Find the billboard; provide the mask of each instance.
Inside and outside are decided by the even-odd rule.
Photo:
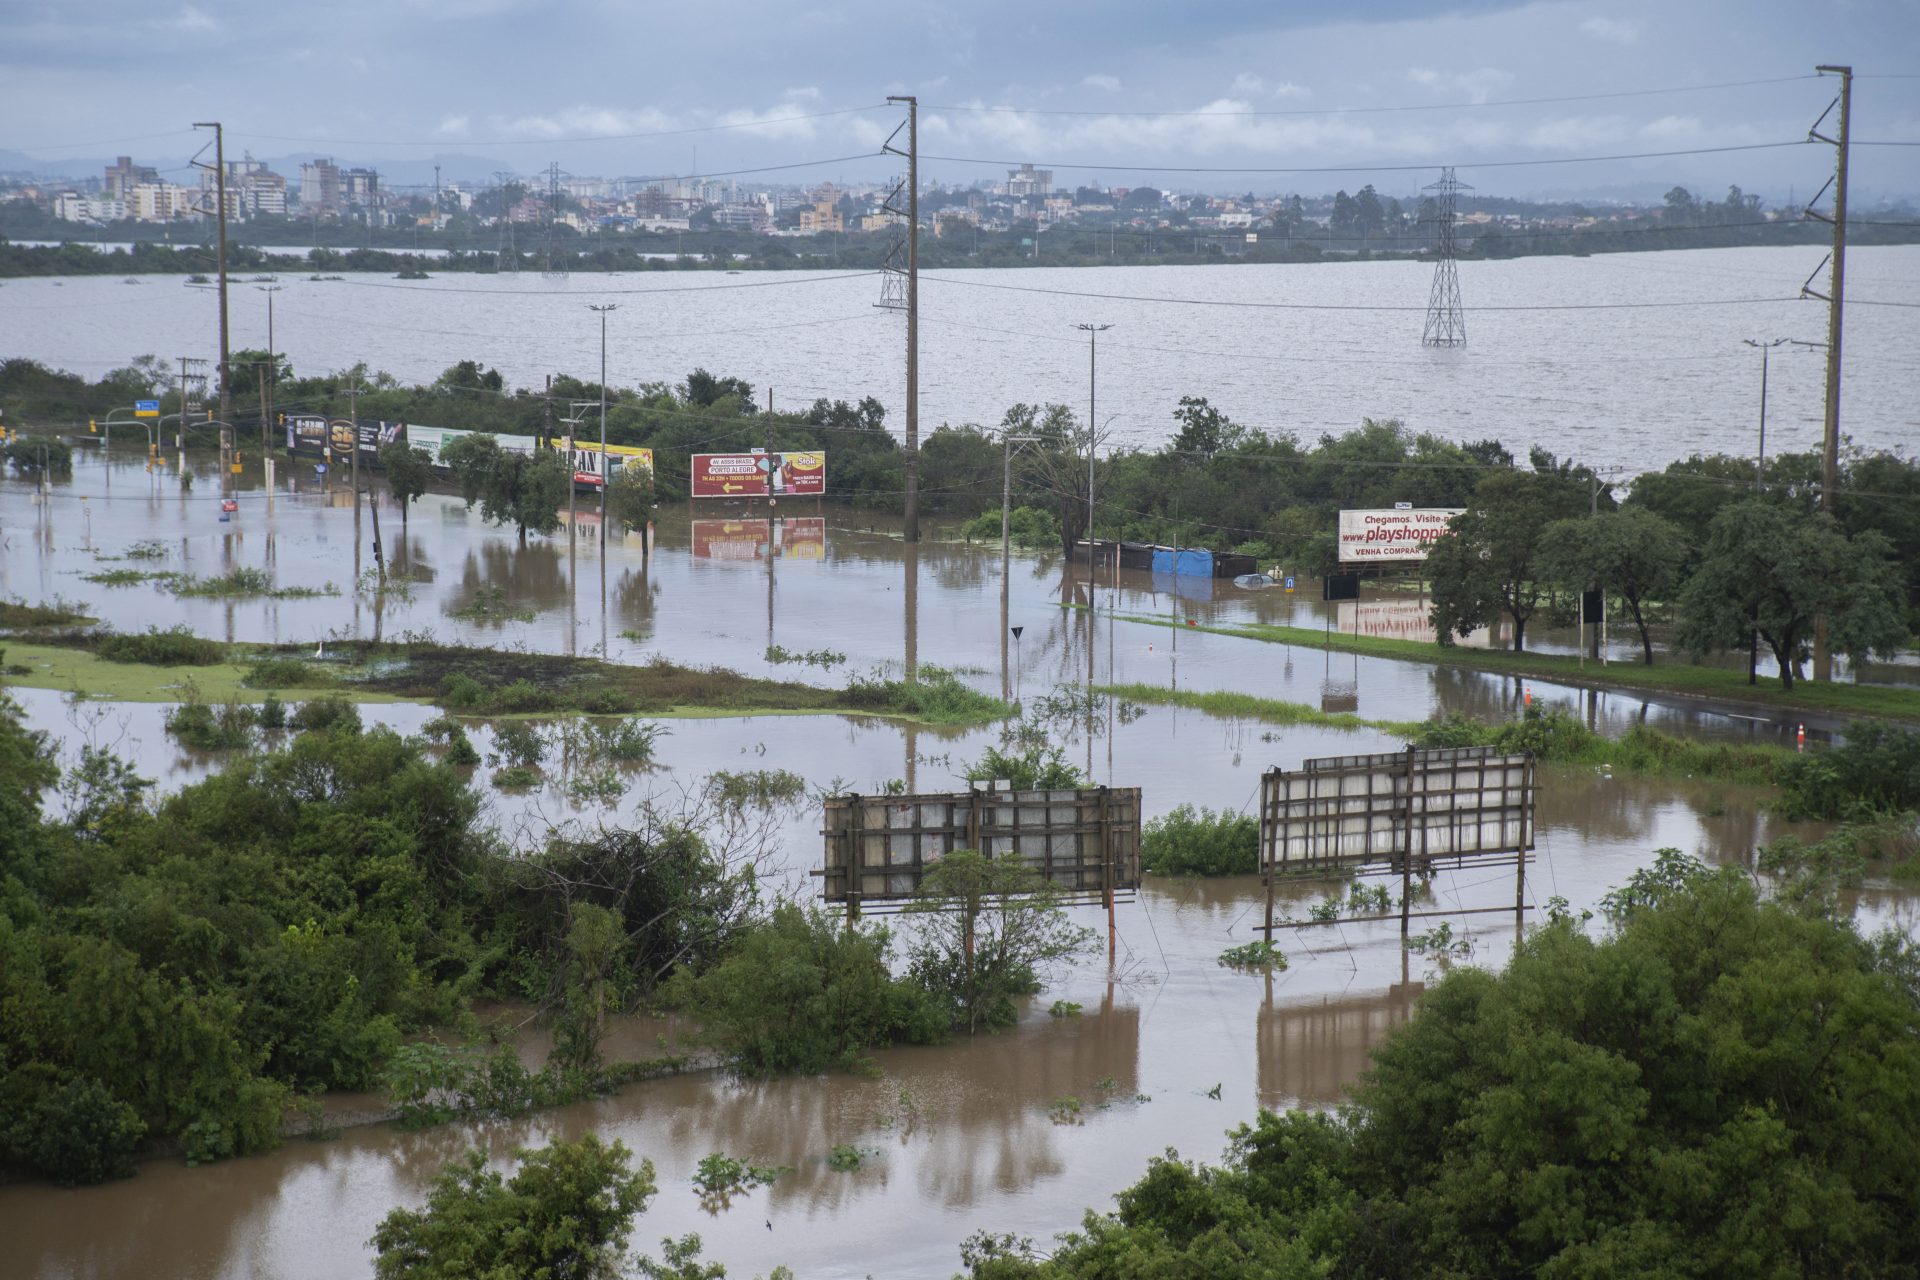
[[[824,452],[755,452],[739,454],[693,454],[691,461],[691,497],[751,497],[816,496],[824,493],[826,468]]]
[[[1426,560],[1431,542],[1445,533],[1454,517],[1462,514],[1463,509],[1453,508],[1343,510],[1338,513],[1338,549],[1340,563],[1417,563]]]
[[[757,561],[764,558],[769,540],[769,522],[762,520],[727,520],[710,519],[691,521],[692,554],[697,558],[732,561]],[[826,541],[825,519],[821,517],[789,518],[773,520],[772,531],[782,559],[824,561]]]
[[[1140,886],[1141,791],[1137,788],[1014,790],[983,784],[961,793],[874,796],[836,795],[823,801],[824,865],[814,873],[823,879],[823,899],[846,904],[851,916],[863,908],[898,909],[919,895],[925,870],[956,849],[975,849],[988,859],[1010,859],[1025,864],[1067,900],[1085,902],[1135,890]]]
[[[435,466],[446,467],[442,455],[445,446],[462,437],[478,433],[460,429],[429,427],[410,424],[406,426],[406,438],[409,443],[426,450]],[[538,443],[535,437],[499,434],[493,435],[500,449],[509,453],[534,454]]]
[[[575,439],[571,451],[571,467],[575,484],[597,490],[603,485],[602,446],[598,443]],[[638,471],[648,476],[653,474],[653,450],[646,448],[610,444],[605,447],[605,455],[621,472]],[[568,452],[567,440],[562,438],[549,440],[550,447],[564,454]]]
[[[290,414],[285,417],[286,448],[291,454],[318,457],[323,457],[327,454],[329,429],[327,419],[322,416],[306,414]]]

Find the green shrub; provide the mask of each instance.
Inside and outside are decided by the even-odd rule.
[[[1258,871],[1258,823],[1252,816],[1228,811],[1215,812],[1183,803],[1162,817],[1148,821],[1143,832],[1141,859],[1143,869],[1169,875],[1251,875]]]
[[[310,686],[320,682],[310,665],[301,659],[281,656],[260,659],[250,667],[242,682],[249,687],[275,689]]]
[[[497,789],[523,789],[538,786],[542,780],[541,774],[535,769],[527,766],[512,766],[495,771],[492,777],[492,785]]]
[[[981,723],[1005,718],[1012,711],[1005,703],[967,687],[950,671],[937,667],[921,666],[915,679],[890,680],[878,671],[851,679],[846,690],[848,700],[856,705],[938,724]]]
[[[1009,539],[1014,546],[1029,549],[1045,549],[1060,546],[1059,527],[1053,514],[1045,509],[1023,506],[1012,509],[1008,519]],[[967,522],[960,531],[967,541],[999,542],[1001,535],[1001,512],[994,510],[982,514]]]
[[[553,692],[524,679],[517,679],[511,683],[493,688],[485,698],[485,709],[496,714],[526,713],[555,709],[556,698]]]
[[[188,701],[170,709],[164,718],[165,731],[187,746],[199,750],[229,750],[245,748],[253,744],[257,714],[252,707],[232,701],[216,708],[200,701]]]
[[[1920,809],[1920,730],[1858,721],[1848,728],[1848,740],[1839,746],[1792,757],[1779,770],[1783,810],[1791,817],[1864,819],[1898,811]]]
[[[302,703],[290,719],[291,728],[301,732],[333,732],[358,733],[362,727],[360,713],[353,703],[341,695],[329,695]]]
[[[766,809],[796,799],[805,793],[805,778],[783,769],[736,772],[717,771],[709,777],[708,786],[711,793],[724,804],[734,807],[752,806]]]
[[[698,976],[684,969],[674,977],[668,996],[698,1019],[703,1040],[721,1052],[736,1071],[757,1076],[851,1066],[866,1050],[898,1041],[930,1043],[944,1035],[948,1020],[920,988],[892,976],[888,960],[892,937],[884,927],[868,924],[849,929],[839,916],[782,903],[769,920],[749,930],[718,965]]]
[[[832,1169],[845,1172],[857,1170],[865,1163],[869,1153],[857,1147],[846,1144],[835,1145],[828,1156],[827,1163]]]
[[[277,730],[286,727],[288,716],[285,705],[277,695],[270,692],[264,698],[259,710],[259,722],[262,728]]]
[[[93,1076],[82,1075],[48,1085],[18,1112],[18,1118],[0,1136],[0,1149],[10,1148],[30,1167],[62,1186],[90,1185],[133,1174],[132,1156],[147,1128],[134,1109]]]
[[[600,685],[583,692],[577,699],[579,709],[591,715],[624,715],[633,712],[638,704],[635,698],[626,691],[607,685]]]
[[[511,768],[529,769],[543,762],[547,752],[547,741],[539,727],[525,722],[505,722],[494,726],[493,745],[500,758]]]
[[[183,625],[164,630],[151,627],[144,633],[108,634],[99,637],[94,647],[98,656],[108,661],[166,666],[204,666],[216,664],[224,660],[225,646],[215,641],[196,636]]]
[[[43,470],[52,474],[70,474],[72,470],[72,449],[65,441],[49,436],[25,437],[17,435],[0,448],[0,457],[24,474],[39,475]]]
[[[485,700],[486,690],[480,682],[464,674],[456,673],[446,677],[442,682],[441,701],[443,705],[464,708],[478,707]]]
[[[1263,939],[1241,944],[1223,951],[1217,961],[1224,967],[1267,972],[1286,969],[1289,965],[1284,955],[1273,941]]]
[[[481,763],[481,756],[463,729],[457,729],[448,742],[448,749],[444,757],[446,763],[459,767],[469,767]]]
[[[994,746],[988,746],[979,760],[967,766],[963,775],[970,781],[1008,781],[1015,790],[1080,788],[1089,785],[1088,780],[1078,768],[1067,761],[1059,748],[1036,743],[1022,751],[1004,751]]]

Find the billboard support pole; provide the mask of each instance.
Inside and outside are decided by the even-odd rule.
[[[1409,935],[1412,853],[1412,834],[1414,819],[1414,788],[1417,776],[1416,761],[1416,749],[1410,742],[1406,748],[1406,768],[1407,790],[1406,800],[1407,824],[1407,839],[1402,859],[1402,886],[1400,931],[1404,950]],[[1425,835],[1423,824],[1422,835],[1422,852],[1424,853]]]

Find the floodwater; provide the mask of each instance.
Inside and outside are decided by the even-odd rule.
[[[1759,406],[1760,360],[1743,338],[1825,339],[1826,308],[1798,295],[1825,250],[1805,246],[1531,258],[1463,264],[1460,273],[1471,341],[1465,348],[1424,349],[1419,342],[1433,266],[1414,262],[954,270],[921,274],[921,424],[997,423],[1014,402],[1087,405],[1089,351],[1077,322],[1112,324],[1099,338],[1098,400],[1116,446],[1157,446],[1171,437],[1180,396],[1203,395],[1236,421],[1310,440],[1388,416],[1451,440],[1499,439],[1521,457],[1531,444],[1630,476],[1695,452],[1750,453]],[[448,276],[410,282],[368,273],[327,281],[282,276],[273,311],[274,342],[302,375],[368,366],[423,385],[463,358],[498,367],[511,386],[538,387],[548,373],[600,380],[600,326],[587,304],[615,302],[605,355],[611,383],[678,382],[697,366],[746,379],[786,409],[825,399],[878,398],[895,430],[903,428],[904,340],[898,316],[880,309],[877,273],[794,272]],[[110,277],[8,280],[0,313],[0,351],[96,377],[141,355],[217,357],[217,300],[212,289],[182,287],[183,277],[143,276],[137,288]],[[1920,419],[1914,381],[1912,304],[1920,303],[1920,246],[1874,246],[1850,250],[1843,432],[1864,448],[1910,448]],[[1807,347],[1784,347],[1770,361],[1767,445],[1773,452],[1815,449],[1822,434],[1824,355]],[[230,293],[233,347],[266,347],[269,300],[242,281]]]
[[[1258,1106],[1333,1105],[1441,962],[1401,950],[1396,920],[1283,931],[1290,968],[1267,979],[1220,968],[1219,952],[1251,938],[1264,901],[1255,877],[1202,882],[1154,879],[1118,911],[1112,944],[1061,970],[1004,1034],[874,1054],[880,1073],[742,1083],[711,1071],[633,1086],[612,1097],[511,1121],[404,1133],[380,1124],[201,1169],[153,1161],[132,1180],[75,1192],[28,1184],[0,1188],[5,1266],[48,1277],[326,1277],[369,1270],[367,1239],[388,1208],[420,1202],[439,1167],[474,1143],[505,1159],[513,1148],[591,1131],[655,1161],[661,1190],[634,1233],[640,1248],[692,1231],[739,1277],[787,1264],[801,1276],[950,1276],[962,1240],[980,1227],[1047,1238],[1108,1198],[1168,1146],[1210,1160]],[[352,512],[312,486],[243,491],[237,520],[220,524],[210,475],[183,498],[176,476],[89,461],[41,507],[17,481],[0,485],[0,594],[74,600],[121,626],[183,622],[206,634],[257,642],[430,631],[442,639],[640,659],[654,653],[823,683],[878,666],[950,665],[983,690],[1009,685],[1036,707],[1057,685],[1095,679],[1237,689],[1402,720],[1445,709],[1500,715],[1526,694],[1509,680],[1119,621],[1109,610],[1219,620],[1324,618],[1317,602],[1217,585],[1211,600],[1177,601],[1145,575],[1097,590],[1098,616],[1060,606],[1084,601],[1085,583],[1049,556],[1014,557],[1007,618],[1024,632],[1001,670],[998,554],[951,543],[909,548],[859,512],[790,513],[774,531],[782,556],[757,559],[766,522],[694,526],[684,511],[663,511],[653,554],[624,539],[601,555],[590,527],[570,556],[565,536],[518,543],[443,496],[421,501],[402,540],[391,507],[381,517],[412,594],[379,601],[357,593]],[[671,806],[716,769],[788,768],[815,786],[948,788],[997,730],[929,730],[870,717],[784,717],[670,721],[654,767],[630,771],[628,793],[612,806],[573,803],[556,786],[490,798],[492,820],[530,842],[558,823],[622,822],[646,796]],[[1544,769],[1527,901],[1561,897],[1582,910],[1668,845],[1735,864],[1789,829],[1741,786]],[[1049,721],[1056,743],[1103,782],[1140,787],[1149,818],[1182,803],[1242,809],[1268,766],[1398,746],[1382,731],[1270,726],[1155,705],[1130,718],[1110,704],[1092,726],[1072,715]],[[72,704],[55,691],[20,690],[29,719],[64,741],[112,745],[171,790],[216,766],[164,737],[161,704]],[[345,594],[317,599],[210,601],[84,581],[101,567],[149,566],[203,574],[263,566],[283,585],[336,583]],[[803,891],[820,850],[818,802],[807,798],[766,812],[759,850],[769,891]],[[1704,736],[1779,736],[1787,725],[1607,693],[1577,704],[1609,731],[1640,720]],[[794,1168],[777,1182],[710,1213],[690,1183],[697,1161],[714,1151]],[[1435,877],[1431,908],[1509,908],[1516,894],[1512,868],[1468,869]],[[1501,965],[1514,942],[1515,917],[1507,909],[1453,920],[1472,952],[1452,962]],[[1914,900],[1882,888],[1862,903],[1865,918],[1912,926]],[[415,730],[434,710],[406,703],[363,706],[367,720]],[[831,669],[767,661],[767,645],[845,653]],[[1282,912],[1299,915],[1334,883],[1288,885]],[[875,1153],[853,1173],[827,1167],[827,1152],[844,1143]],[[495,591],[511,619],[454,616]],[[144,540],[166,549],[160,561],[108,560]],[[643,1055],[656,1027],[639,1021],[623,1030]],[[1584,695],[1536,683],[1534,698],[1573,701]],[[1078,919],[1105,934],[1103,911],[1076,907]],[[1080,1004],[1077,1016],[1050,1017],[1056,999]]]

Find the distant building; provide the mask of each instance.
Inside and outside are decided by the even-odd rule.
[[[184,217],[197,212],[197,192],[174,184],[162,182],[142,182],[129,189],[126,203],[130,216],[137,220],[155,222]]]
[[[1045,197],[1051,194],[1053,187],[1053,171],[1034,168],[1032,164],[1022,164],[1019,169],[1009,170],[1005,193],[1011,198]]]
[[[105,168],[104,195],[110,198],[126,200],[134,186],[144,183],[155,183],[159,181],[157,170],[151,167],[133,164],[130,157],[122,156],[117,158],[116,163]]]
[[[713,206],[710,211],[715,227],[722,228],[758,231],[764,229],[768,221],[767,211],[763,205],[744,203],[728,203]]]
[[[340,169],[329,159],[316,159],[302,164],[300,179],[300,203],[307,212],[339,212],[343,206]]]
[[[53,206],[54,216],[60,220],[95,225],[124,220],[129,216],[127,203],[124,199],[88,196],[73,192],[67,192],[56,197]]]

